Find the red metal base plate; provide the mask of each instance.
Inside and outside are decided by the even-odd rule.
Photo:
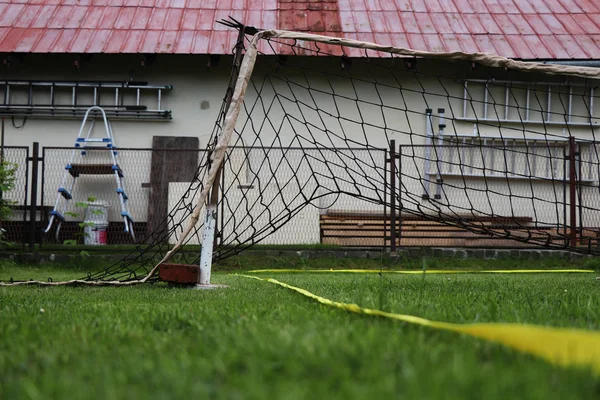
[[[164,281],[169,282],[181,284],[196,284],[199,279],[199,265],[176,264],[164,263],[159,266],[159,278]]]

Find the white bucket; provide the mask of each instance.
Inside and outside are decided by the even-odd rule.
[[[108,223],[108,203],[100,201],[95,202],[91,202],[87,203],[86,215],[85,216],[85,221],[91,222],[95,222]]]
[[[86,211],[86,215],[84,223],[84,245],[107,245],[108,213],[108,203],[100,201],[95,202],[89,202]]]
[[[107,234],[108,222],[88,221],[84,221],[84,245],[107,245]]]

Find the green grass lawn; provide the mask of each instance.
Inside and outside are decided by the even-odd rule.
[[[216,272],[212,282],[230,285],[228,289],[209,291],[174,289],[161,284],[122,288],[56,287],[0,288],[0,399],[92,398],[112,399],[183,398],[329,399],[400,398],[503,399],[512,398],[553,399],[600,398],[600,379],[585,370],[556,368],[543,361],[496,344],[448,332],[443,332],[383,319],[352,314],[320,305],[298,294],[271,284]],[[450,322],[520,322],[600,330],[600,285],[593,274],[476,275],[424,276],[326,274],[262,274],[309,290],[333,300],[356,303],[362,306]],[[27,266],[0,265],[0,281],[10,278],[63,279],[82,276],[80,268]],[[299,268],[326,267],[325,261],[302,260]],[[363,261],[346,262],[344,267],[361,268]],[[519,261],[529,268],[540,267],[540,262]],[[232,270],[244,265],[243,260],[224,267]],[[338,261],[329,261],[333,267],[342,267]],[[259,266],[253,261],[247,263],[251,269]],[[438,269],[445,263],[433,260]],[[477,264],[486,269],[488,261]]]

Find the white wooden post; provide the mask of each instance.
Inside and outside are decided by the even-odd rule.
[[[202,285],[211,285],[210,284],[213,250],[214,241],[216,224],[217,210],[217,204],[208,204],[206,210],[206,216],[203,230],[202,243],[200,262],[199,284]]]

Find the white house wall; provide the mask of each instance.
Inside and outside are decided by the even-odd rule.
[[[208,56],[192,56],[158,57],[154,64],[141,69],[142,56],[110,55],[94,55],[89,62],[82,62],[78,71],[73,64],[74,58],[67,55],[27,55],[22,64],[4,69],[0,75],[0,79],[30,80],[93,81],[146,81],[151,85],[173,85],[173,91],[163,91],[163,108],[173,110],[173,120],[168,122],[112,121],[116,142],[120,148],[151,148],[153,135],[168,136],[195,136],[200,138],[201,146],[205,145],[211,133],[223,99],[228,80],[231,57],[223,57],[220,66],[211,69],[207,68]],[[72,146],[80,126],[80,120],[39,119],[29,119],[24,127],[19,130],[14,129],[9,121],[6,128],[6,145],[30,145],[34,141],[40,142],[40,146]],[[105,96],[106,102],[113,102],[111,95]],[[147,102],[154,107],[155,101]],[[68,99],[70,93],[63,93]],[[15,123],[20,124],[20,118]]]

